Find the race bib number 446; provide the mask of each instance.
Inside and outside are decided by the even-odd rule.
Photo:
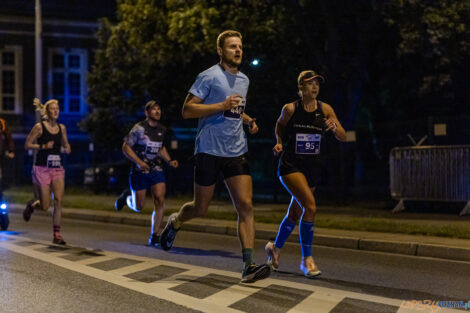
[[[296,154],[320,154],[320,152],[321,134],[296,134]]]
[[[61,166],[61,159],[60,155],[48,155],[47,160],[47,167],[50,168],[60,168]]]
[[[246,100],[245,98],[241,98],[239,101],[238,106],[229,110],[224,111],[224,116],[229,118],[238,119],[242,117],[245,110],[246,104]]]

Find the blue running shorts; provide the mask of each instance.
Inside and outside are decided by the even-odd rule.
[[[143,173],[138,171],[134,171],[130,174],[129,181],[130,187],[134,190],[145,190],[150,187],[158,183],[165,183],[165,176],[163,171],[156,170],[148,173]]]

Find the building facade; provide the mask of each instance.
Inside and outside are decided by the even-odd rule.
[[[87,100],[87,74],[93,62],[94,50],[97,46],[96,33],[99,27],[99,18],[106,17],[113,19],[116,9],[116,0],[91,1],[87,0],[41,0],[42,22],[42,103],[52,98],[59,100],[61,110],[60,121],[66,125],[72,146],[81,150],[89,145],[88,136],[79,130],[78,123],[89,111]],[[2,0],[0,6],[0,116],[5,119],[13,130],[17,157],[14,163],[5,174],[12,183],[22,182],[22,176],[26,176],[32,156],[23,150],[24,139],[36,120],[33,100],[36,96],[35,88],[35,0]],[[89,158],[82,157],[70,163],[77,167],[85,166]],[[18,177],[19,172],[25,174]]]

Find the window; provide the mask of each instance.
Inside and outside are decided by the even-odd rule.
[[[7,46],[0,48],[0,112],[5,113],[21,113],[20,103],[21,89],[21,81],[20,77],[21,69],[21,47],[16,47]]]
[[[49,49],[49,73],[48,77],[49,81],[49,98],[57,99],[59,102],[61,113],[73,115],[82,115],[87,112],[86,101],[86,93],[87,51],[82,49]]]

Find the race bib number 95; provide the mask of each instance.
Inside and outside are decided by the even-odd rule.
[[[61,166],[61,159],[60,155],[48,155],[47,160],[47,167],[50,168],[60,168]]]
[[[320,154],[320,152],[321,134],[296,134],[296,154]]]

